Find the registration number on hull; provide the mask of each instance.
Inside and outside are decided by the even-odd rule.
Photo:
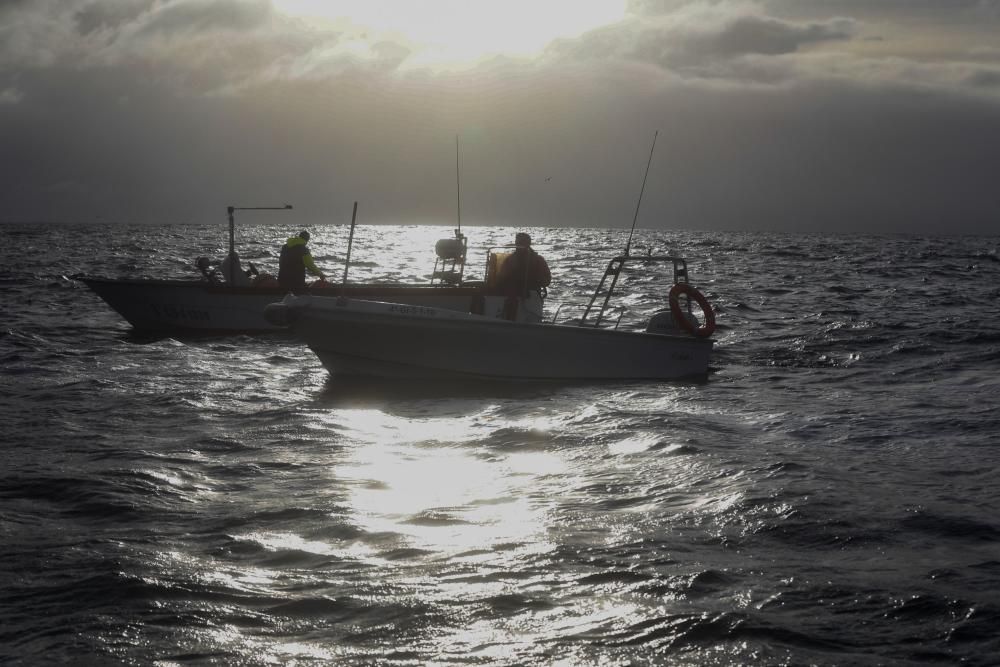
[[[182,307],[171,304],[156,304],[150,303],[150,308],[157,317],[170,320],[178,320],[198,322],[206,322],[210,320],[209,311],[193,308]]]
[[[436,310],[433,308],[421,306],[401,305],[391,305],[388,310],[391,312],[405,315],[436,316]]]

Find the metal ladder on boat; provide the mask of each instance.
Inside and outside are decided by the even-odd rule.
[[[580,320],[578,326],[589,326],[595,328],[599,327],[604,318],[610,300],[626,262],[633,260],[645,262],[673,262],[673,283],[688,282],[687,260],[671,256],[635,255],[628,254],[615,257],[611,259]],[[602,295],[604,298],[593,323],[586,321],[594,307],[595,303]],[[610,285],[605,286],[608,280],[610,276]]]

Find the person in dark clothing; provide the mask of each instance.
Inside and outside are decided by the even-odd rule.
[[[498,282],[500,288],[507,296],[526,297],[531,290],[538,290],[551,284],[551,275],[550,270],[545,259],[531,248],[531,236],[522,232],[515,235],[515,252],[503,262],[500,268]]]
[[[507,298],[504,308],[505,317],[512,320],[516,318],[518,300],[527,298],[531,291],[540,291],[551,284],[551,274],[546,260],[531,248],[531,236],[522,232],[515,235],[515,251],[504,261],[499,270],[498,287]]]
[[[307,246],[310,236],[307,231],[303,231],[297,236],[289,238],[281,249],[279,261],[279,268],[278,281],[281,287],[288,289],[301,289],[305,287],[305,275],[306,271],[318,276],[321,280],[325,280],[326,276],[316,265]]]

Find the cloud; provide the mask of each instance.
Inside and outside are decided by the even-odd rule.
[[[21,91],[14,87],[8,87],[0,91],[0,105],[11,105],[19,103],[23,99],[24,95]]]
[[[720,0],[714,1],[651,0],[632,3],[633,17],[574,39],[555,41],[546,54],[556,64],[574,63],[594,67],[606,67],[610,63],[646,65],[658,68],[660,85],[676,80],[733,88],[786,87],[833,80],[851,86],[879,86],[889,90],[908,90],[947,95],[959,94],[997,98],[1000,92],[993,83],[999,71],[994,47],[973,47],[938,58],[893,55],[890,44],[887,51],[873,52],[862,45],[875,39],[885,43],[885,38],[866,34],[866,24],[853,17],[837,16],[808,20],[795,20],[764,14],[764,4]],[[961,7],[970,12],[983,9],[982,3],[967,2]],[[860,4],[844,1],[835,3],[839,9],[851,9]],[[900,10],[904,3],[873,3]],[[789,4],[775,0],[767,7]],[[937,5],[927,4],[928,12]]]
[[[797,52],[801,47],[816,43],[851,39],[856,31],[854,21],[842,18],[832,19],[827,21],[799,24],[768,17],[747,15],[736,18],[717,33],[706,35],[701,48],[711,54],[727,56],[746,54],[764,54],[773,55]]]
[[[928,14],[932,17],[955,17],[957,13],[975,17],[1000,17],[1000,0],[949,0],[945,2],[938,0],[765,0],[764,5],[771,11],[780,11],[795,8],[812,7],[828,13],[896,13],[902,16],[912,16],[917,13]]]
[[[205,33],[240,33],[262,27],[273,15],[270,3],[265,0],[185,0],[162,5],[155,11],[150,11],[140,16],[148,18],[140,23],[139,31],[140,35],[187,35]]]
[[[275,12],[266,0],[174,0],[170,2],[127,2],[123,0],[91,0],[80,4],[75,12],[66,12],[62,3],[42,0],[36,3],[21,3],[8,10],[0,34],[0,74],[59,67],[78,70],[97,68],[145,68],[146,74],[184,92],[205,93],[245,82],[270,69],[299,59],[306,60],[337,43],[338,33],[326,30],[310,30]],[[296,71],[294,66],[286,66],[287,71]]]
[[[73,38],[73,32],[71,22],[54,14],[46,3],[37,5],[30,2],[9,1],[0,5],[0,73],[24,66],[50,66],[59,60],[58,56],[65,43]]]
[[[977,68],[970,72],[967,77],[968,82],[973,86],[994,89],[1000,92],[1000,67],[988,69],[986,68]]]
[[[735,61],[742,57],[760,55],[774,56],[795,53],[813,44],[853,39],[858,30],[853,19],[834,18],[823,21],[803,22],[787,21],[759,14],[755,8],[743,5],[722,7],[700,3],[658,19],[635,18],[591,32],[575,40],[561,40],[550,46],[549,55],[556,58],[575,60],[628,60],[651,64],[680,73],[705,73],[717,71],[720,63]]]
[[[697,3],[690,0],[628,0],[629,11],[635,15],[654,16],[672,13],[695,4],[713,7],[755,7],[772,14],[782,15],[820,12],[826,15],[842,15],[865,16],[890,14],[908,18],[921,15],[931,20],[942,18],[953,19],[957,16],[984,18],[1000,18],[1000,0],[891,0],[701,0]]]
[[[81,3],[73,16],[78,32],[82,35],[87,35],[99,32],[118,30],[138,20],[152,10],[156,4],[155,0],[107,0],[103,2],[93,2]]]
[[[454,214],[454,137],[463,138],[463,221],[487,224],[628,226],[653,130],[661,129],[639,225],[713,229],[992,231],[1000,211],[991,179],[1000,169],[1000,63],[987,45],[973,58],[917,58],[866,50],[870,24],[844,0],[836,13],[823,14],[819,3],[802,0],[817,15],[791,15],[790,2],[635,2],[627,19],[553,44],[537,59],[499,57],[454,71],[412,66],[414,45],[341,22],[310,23],[283,15],[267,2],[86,0],[69,13],[59,1],[0,3],[0,181],[6,184],[3,218],[57,220],[105,218],[138,221],[212,220],[225,204],[246,201],[292,201],[289,224],[321,222],[360,199],[366,222],[451,221]]]

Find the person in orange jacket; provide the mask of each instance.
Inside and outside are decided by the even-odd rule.
[[[507,298],[504,309],[505,317],[512,320],[516,317],[518,299],[528,298],[530,291],[540,291],[551,284],[551,274],[546,260],[531,248],[531,238],[529,234],[522,232],[515,235],[515,251],[501,265],[498,277],[498,287]]]

